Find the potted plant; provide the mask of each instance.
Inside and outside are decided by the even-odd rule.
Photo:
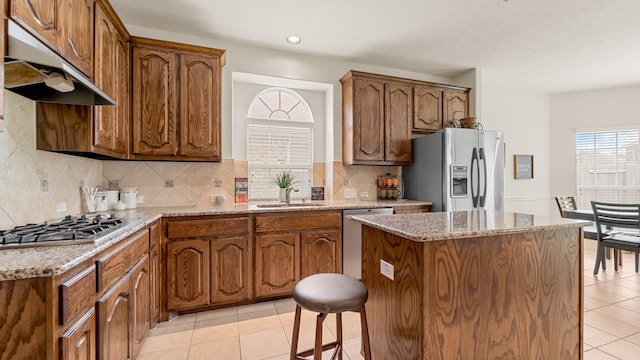
[[[273,182],[277,185],[279,189],[278,196],[279,201],[289,203],[290,201],[290,193],[293,189],[294,192],[299,190],[292,186],[298,182],[295,179],[295,175],[288,171],[283,171],[278,173],[272,177]]]

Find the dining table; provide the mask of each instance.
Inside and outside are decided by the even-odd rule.
[[[597,230],[595,226],[595,217],[592,209],[578,209],[570,210],[568,209],[563,211],[562,217],[565,218],[584,220],[594,221],[594,226],[586,227],[583,228],[583,237],[586,239],[597,240],[598,238]],[[607,248],[605,254],[607,259],[611,259],[611,252],[609,248]],[[622,266],[622,255],[617,258],[619,259],[618,263]]]

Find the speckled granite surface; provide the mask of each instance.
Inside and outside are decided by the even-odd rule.
[[[112,212],[119,217],[125,218],[129,221],[128,225],[97,240],[92,244],[52,246],[12,249],[0,249],[0,281],[57,275],[70,269],[120,241],[142,228],[164,216],[190,216],[236,214],[266,213],[288,211],[339,210],[343,209],[429,205],[429,202],[402,200],[400,201],[356,201],[324,202],[310,202],[309,206],[271,207],[260,207],[255,204],[227,204],[205,208],[188,207],[162,208],[140,208],[135,210],[119,211]]]
[[[540,230],[548,230],[566,227],[578,227],[591,225],[590,221],[574,220],[516,213],[477,211],[466,211],[462,212],[442,212],[395,215],[374,215],[354,216],[353,219],[368,225],[411,240],[421,242],[443,240],[455,238],[486,236],[501,234]]]

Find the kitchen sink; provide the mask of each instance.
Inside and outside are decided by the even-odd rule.
[[[289,204],[283,203],[272,203],[270,204],[257,204],[256,207],[261,208],[278,208],[299,207],[319,207],[326,206],[325,204],[303,203],[293,203]]]

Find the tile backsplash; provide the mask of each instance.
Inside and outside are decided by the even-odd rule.
[[[4,94],[5,112],[4,131],[0,132],[0,229],[10,228],[12,226],[58,218],[68,214],[76,214],[81,212],[80,182],[93,186],[100,184],[102,175],[102,161],[36,150],[35,102],[5,90]],[[66,202],[66,211],[56,213],[56,204]]]
[[[4,131],[0,131],[0,230],[23,224],[60,218],[68,214],[82,213],[80,185],[109,187],[117,184],[120,188],[135,187],[144,200],[140,207],[175,206],[211,206],[210,195],[224,195],[227,202],[234,202],[234,177],[247,177],[247,162],[225,159],[219,163],[148,161],[105,161],[36,150],[35,102],[5,90],[5,114]],[[345,200],[345,189],[355,189],[358,199],[362,192],[368,192],[367,200],[374,200],[376,196],[375,177],[386,173],[399,174],[400,168],[393,166],[344,166],[340,161],[314,164],[313,186],[324,186],[326,200]],[[66,211],[57,212],[57,204],[66,203]]]

